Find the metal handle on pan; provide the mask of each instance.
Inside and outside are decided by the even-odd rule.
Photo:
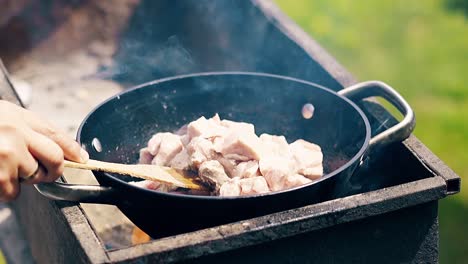
[[[413,110],[403,97],[396,91],[388,85],[379,81],[367,81],[351,86],[340,91],[337,93],[354,101],[358,101],[369,97],[378,96],[382,97],[385,99],[398,109],[404,116],[402,121],[375,136],[371,138],[369,145],[369,150],[370,152],[377,147],[396,142],[400,142],[408,138],[414,129],[415,125],[415,116]]]
[[[35,185],[35,186],[39,193],[50,199],[89,203],[116,204],[116,196],[117,192],[113,188],[96,185],[86,185],[70,184],[55,182],[51,183],[40,183]]]

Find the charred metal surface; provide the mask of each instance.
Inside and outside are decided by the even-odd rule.
[[[52,201],[42,196],[35,190],[33,186],[23,186],[21,198],[14,203],[14,205],[23,229],[24,227],[26,239],[30,242],[32,254],[35,259],[38,263],[70,263],[71,259],[75,263],[101,263],[105,262],[107,258],[102,248],[84,215],[76,204],[65,202]]]
[[[330,228],[321,229],[287,238],[272,240],[262,244],[204,257],[188,261],[183,263],[438,263],[438,250],[433,243],[438,237],[437,206],[435,201],[398,211],[343,224],[336,225]],[[420,224],[420,216],[428,220]],[[367,232],[362,232],[365,225]]]
[[[431,170],[437,175],[441,176],[446,181],[447,187],[447,194],[452,195],[460,192],[461,188],[461,178],[422,143],[415,136],[411,136],[405,143],[412,152]]]
[[[440,199],[446,195],[445,183],[440,177],[433,177],[385,189],[347,197],[305,207],[251,219],[217,227],[163,239],[126,249],[109,252],[109,256],[113,261],[124,262],[144,258],[149,264],[153,261],[164,262],[174,262],[203,256],[269,242],[284,238],[314,231],[357,220],[398,210],[404,208]],[[374,245],[373,248],[388,247],[395,247],[389,244]],[[371,228],[367,230],[366,225],[359,226],[361,231],[373,232]],[[343,231],[342,236],[347,237],[348,233]],[[400,215],[403,221],[405,212]],[[413,217],[417,217],[417,213]],[[422,223],[426,223],[426,219]]]

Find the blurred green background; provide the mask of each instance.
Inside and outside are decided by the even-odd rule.
[[[468,13],[468,0],[362,0],[358,1],[348,0],[276,0],[277,4],[324,48],[360,80],[378,79],[388,83],[399,91],[409,102],[416,112],[417,124],[415,132],[416,136],[462,177],[462,190],[468,190]],[[446,198],[440,202],[440,263],[468,263],[468,192],[465,191],[453,197]]]

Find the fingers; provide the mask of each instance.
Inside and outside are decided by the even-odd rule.
[[[49,122],[45,121],[34,113],[26,110],[23,110],[23,117],[26,122],[35,131],[43,135],[48,137],[58,144],[63,151],[64,155],[66,159],[78,162],[85,162],[89,159],[89,155],[86,151],[82,149],[78,143],[67,135],[62,131]]]
[[[0,171],[0,201],[11,201],[15,199],[18,195],[20,191],[20,186],[19,182],[15,179],[9,177],[9,175],[3,174],[3,170],[1,173]]]
[[[24,145],[24,149],[20,150],[23,154],[19,162],[18,167],[18,178],[22,178],[25,179],[34,174],[37,169],[38,163],[35,159],[30,153],[25,143]]]
[[[9,167],[11,166],[4,166],[0,167],[0,201],[10,201],[16,198],[19,192],[19,183],[17,179],[17,170],[14,168]],[[6,164],[1,164],[4,165]]]
[[[20,159],[21,148],[24,151],[26,148],[24,140],[18,135],[18,131],[14,127],[8,126],[0,126],[0,196],[0,201],[9,201],[14,199],[18,195],[19,189],[19,184],[17,179],[18,175],[18,166]]]
[[[46,173],[41,173],[35,177],[33,182],[52,182],[62,175],[64,168],[64,153],[59,145],[49,138],[41,134],[34,131],[30,130],[27,137],[27,143],[29,151],[32,155],[38,162],[44,166]]]
[[[0,112],[5,114],[0,115],[0,200],[12,200],[18,195],[20,188],[19,179],[28,179],[24,182],[30,183],[49,182],[54,181],[61,176],[64,168],[64,157],[73,161],[82,162],[86,161],[89,157],[86,152],[82,150],[78,144],[64,133],[49,123],[41,119],[31,112],[16,106],[0,100]],[[43,167],[37,165],[42,163]]]
[[[25,157],[24,162],[20,164],[18,172],[18,176],[19,180],[20,183],[35,184],[39,183],[43,181],[47,178],[47,171],[41,163],[40,163],[28,152],[28,154],[24,155],[29,157]],[[26,170],[20,168],[27,168],[25,167],[29,168]],[[21,172],[23,171],[30,171],[28,172]]]

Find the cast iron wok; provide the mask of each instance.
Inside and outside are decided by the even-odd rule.
[[[405,140],[414,128],[414,113],[402,97],[386,84],[374,81],[357,84],[338,93],[313,83],[287,77],[260,73],[230,72],[216,72],[178,76],[155,81],[125,91],[107,100],[93,110],[84,120],[79,130],[77,139],[88,151],[92,159],[124,163],[137,163],[139,149],[145,146],[151,135],[159,131],[174,131],[183,125],[202,116],[211,117],[217,112],[222,118],[253,123],[257,134],[265,133],[285,135],[289,143],[300,138],[320,145],[323,151],[325,176],[315,182],[292,189],[259,195],[226,198],[165,193],[140,188],[129,184],[135,178],[94,172],[101,186],[70,185],[57,183],[38,185],[39,191],[50,198],[82,202],[115,204],[139,227],[153,237],[161,237],[298,207],[324,200],[330,196],[336,188],[342,188],[366,154],[377,146]],[[382,96],[397,107],[405,116],[401,122],[372,138],[368,119],[352,100],[359,100],[371,96]],[[304,119],[300,111],[305,103],[314,104],[315,112],[311,119]],[[95,148],[98,141],[101,147]]]

